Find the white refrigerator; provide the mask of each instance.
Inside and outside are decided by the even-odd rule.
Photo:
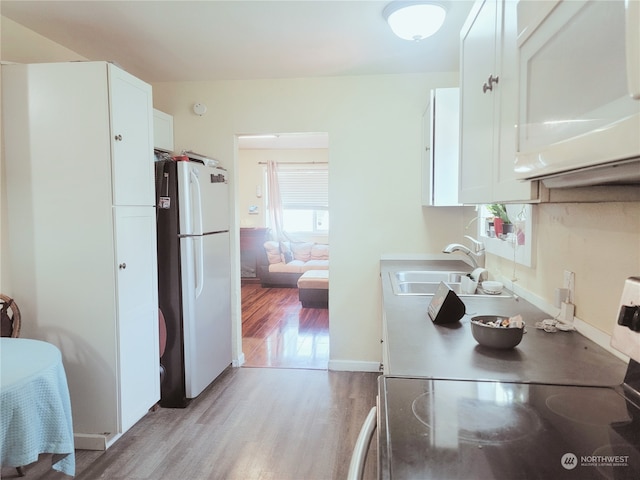
[[[165,320],[167,333],[166,346],[161,362],[164,373],[161,385],[161,405],[169,407],[181,407],[200,394],[231,362],[230,267],[229,208],[229,190],[226,170],[191,161],[170,161],[156,162],[156,184],[158,211],[158,247],[159,303]]]

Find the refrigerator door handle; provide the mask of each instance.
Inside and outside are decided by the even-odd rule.
[[[199,236],[194,238],[195,250],[195,299],[199,298],[202,293],[204,285],[204,262],[203,241],[203,237]]]
[[[194,168],[190,170],[190,174],[191,182],[193,186],[193,192],[195,197],[192,202],[192,215],[195,222],[193,232],[193,234],[199,235],[203,234],[202,205],[202,197],[200,183],[198,177],[198,171]]]

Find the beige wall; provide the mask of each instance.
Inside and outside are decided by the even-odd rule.
[[[18,63],[32,63],[78,61],[87,60],[87,58],[82,56],[75,52],[36,33],[5,17],[0,17],[2,33],[0,52],[0,60]]]
[[[554,302],[555,288],[562,287],[564,269],[575,272],[575,316],[610,336],[617,317],[618,307],[624,281],[627,277],[640,275],[640,202],[611,203],[575,203],[545,204],[534,206],[535,214],[534,234],[536,238],[535,249],[536,264],[531,268],[516,266],[517,283],[550,304]],[[513,276],[513,265],[510,261],[491,256],[487,264],[492,274],[502,275],[510,280]]]
[[[329,194],[331,225],[329,241],[331,245],[330,321],[331,361],[335,368],[367,362],[365,369],[380,361],[381,310],[380,305],[379,259],[382,254],[392,252],[439,252],[446,243],[462,239],[465,221],[462,208],[423,209],[420,204],[420,186],[421,118],[431,88],[457,84],[456,72],[434,75],[401,75],[307,79],[173,83],[154,83],[154,102],[156,107],[174,116],[176,150],[191,149],[214,156],[232,172],[238,172],[234,136],[243,133],[302,132],[327,132],[329,137]],[[196,116],[190,108],[198,101],[210,107],[204,116]],[[240,217],[237,211],[236,226],[240,226]],[[236,205],[239,205],[239,193],[236,189]]]

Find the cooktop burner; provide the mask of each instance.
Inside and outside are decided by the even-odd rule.
[[[574,390],[549,396],[546,401],[546,406],[554,413],[572,421],[585,424],[605,426],[622,422],[630,422],[631,418],[626,410],[626,403],[624,398],[613,389],[590,389],[588,401],[585,401],[585,396],[579,387]]]
[[[534,433],[540,428],[540,422],[535,411],[525,405],[516,403],[506,404],[498,404],[491,402],[468,398],[458,400],[455,419],[448,419],[448,423],[442,427],[448,429],[455,427],[458,440],[473,442],[480,444],[496,444],[513,441]],[[412,410],[417,419],[427,427],[433,430],[438,426],[438,421],[435,417],[435,406],[438,400],[433,398],[432,393],[426,393],[416,398],[412,404]]]
[[[640,479],[640,408],[624,396],[622,388],[591,387],[487,381],[472,381],[395,377],[381,377],[381,413],[386,420],[385,454],[390,468],[390,478],[451,479],[594,479]]]

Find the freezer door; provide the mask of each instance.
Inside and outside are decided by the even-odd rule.
[[[229,232],[209,235],[185,237],[181,238],[184,336],[185,376],[186,398],[195,398],[231,363],[231,337]]]
[[[180,211],[180,235],[200,235],[204,233],[224,231],[229,230],[229,190],[226,181],[226,172],[222,169],[207,167],[197,162],[178,162],[178,188]]]

